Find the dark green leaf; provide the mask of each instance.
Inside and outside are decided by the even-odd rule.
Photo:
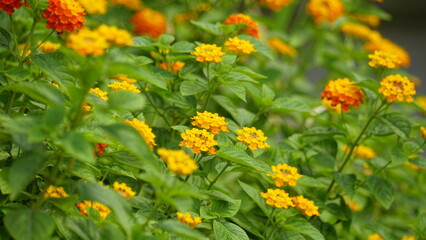
[[[62,140],[62,144],[67,153],[71,155],[77,159],[83,162],[94,164],[95,163],[95,159],[93,153],[94,153],[94,149],[92,144],[91,143],[87,141],[85,137],[79,133],[75,132],[67,132]]]
[[[372,192],[378,201],[387,209],[390,207],[394,199],[395,192],[393,186],[386,180],[374,175],[372,175],[368,178],[367,183],[368,189]]]
[[[411,129],[411,125],[409,121],[406,119],[406,115],[404,115],[397,113],[390,113],[379,117],[378,120],[380,121],[388,127],[396,134],[402,138],[405,139],[409,137]]]
[[[13,211],[9,211],[4,219],[6,228],[13,237],[17,240],[42,240],[49,239],[54,230],[54,223],[48,213],[40,210],[21,209]]]
[[[249,239],[246,233],[243,229],[236,225],[232,223],[227,222],[221,223],[217,221],[213,221],[213,228],[215,235],[216,239],[225,240],[249,240]]]
[[[56,52],[52,53],[31,55],[32,60],[43,72],[49,76],[55,81],[61,83],[64,81],[72,81],[72,83],[75,79],[73,75],[69,70],[68,65],[66,58],[64,54],[60,52]]]
[[[318,229],[317,229],[308,222],[305,220],[301,218],[292,218],[287,221],[286,221],[284,226],[283,227],[309,237],[316,240],[325,240],[324,237]]]
[[[347,193],[351,199],[355,192],[356,175],[354,174],[343,174],[338,172],[334,172],[334,177],[337,184]]]
[[[39,82],[22,82],[18,84],[13,84],[0,88],[0,92],[6,90],[10,90],[23,93],[28,96],[36,100],[49,105],[64,104],[64,99],[63,94],[55,87],[51,84]]]
[[[227,160],[246,166],[258,171],[265,173],[272,173],[271,169],[270,169],[269,165],[264,162],[251,157],[244,151],[231,145],[224,145],[226,146],[221,146],[219,150],[215,155],[215,156],[220,157]]]
[[[12,40],[11,36],[7,30],[3,28],[0,28],[0,46],[4,47],[8,47],[10,44]]]
[[[204,83],[206,82],[198,81],[184,81],[181,83],[180,90],[181,94],[184,96],[196,95],[197,94],[203,92],[207,90],[207,85]]]
[[[238,212],[240,208],[241,200],[226,201],[219,200],[215,201],[210,205],[208,206],[202,206],[200,209],[200,216],[205,219],[212,219],[216,218],[221,217],[227,218],[232,217]]]
[[[261,197],[260,192],[262,192],[258,190],[251,186],[240,181],[238,181],[241,187],[246,193],[260,208],[264,213],[267,216],[269,216],[272,210],[272,209],[268,204],[267,206],[266,201],[265,199]]]

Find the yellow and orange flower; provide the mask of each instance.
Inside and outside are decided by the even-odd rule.
[[[126,82],[130,84],[132,83],[136,83],[137,81],[136,79],[130,78],[127,76],[123,74],[118,74],[112,77],[112,78],[117,80]]]
[[[273,37],[269,39],[268,43],[271,48],[276,50],[280,54],[289,56],[294,57],[297,55],[297,51],[292,47],[277,37]]]
[[[158,65],[163,69],[169,71],[175,74],[182,69],[185,65],[185,63],[181,61],[177,61],[175,62],[171,62],[165,63],[167,62],[162,62]]]
[[[303,176],[298,173],[297,167],[293,167],[286,164],[277,164],[279,165],[271,166],[271,168],[274,174],[267,174],[267,176],[269,176],[273,178],[275,182],[275,186],[277,187],[281,187],[288,184],[290,186],[296,186],[296,181]]]
[[[337,78],[339,79],[329,81],[325,89],[321,94],[322,103],[329,109],[338,113],[343,112],[347,112],[351,109],[348,108],[351,106],[358,108],[359,104],[363,102],[362,98],[364,97],[362,90],[358,87],[354,85],[355,81],[351,81],[347,78]]]
[[[266,142],[267,138],[264,134],[262,130],[259,130],[253,127],[250,128],[246,127],[241,128],[243,129],[238,129],[236,130],[239,135],[236,139],[247,145],[249,149],[253,150],[257,150],[259,148],[266,148],[270,147],[268,143]]]
[[[350,200],[349,198],[345,197],[345,202],[351,211],[356,212],[361,211],[361,206],[354,200]]]
[[[110,26],[103,24],[97,28],[96,31],[111,44],[119,46],[128,46],[133,44],[132,36],[128,31],[121,29],[120,29],[115,26]]]
[[[217,63],[222,61],[222,56],[226,54],[222,51],[222,47],[217,47],[216,44],[203,44],[195,48],[195,52],[191,52],[191,56],[192,55],[196,56],[196,61],[201,62],[213,62]]]
[[[350,22],[343,23],[340,29],[344,34],[360,39],[367,41],[376,41],[382,38],[381,34],[377,31],[373,30],[366,26],[362,24]]]
[[[397,68],[401,65],[401,61],[398,59],[397,55],[395,55],[391,53],[382,51],[374,51],[374,54],[369,54],[368,56],[371,60],[369,63],[370,66],[376,68],[389,69],[393,69]]]
[[[43,43],[40,46],[40,50],[45,53],[49,53],[54,52],[58,50],[60,48],[61,44],[57,43],[49,42],[51,41],[47,41]],[[40,41],[36,44],[40,44],[42,42]]]
[[[315,216],[320,216],[320,214],[318,211],[318,206],[315,206],[314,202],[311,200],[305,198],[301,195],[293,197],[292,196],[293,203],[297,206],[295,207],[304,213],[304,214],[308,216],[312,216],[317,215]]]
[[[156,38],[165,33],[166,29],[167,21],[165,16],[161,13],[148,8],[144,8],[133,15],[130,20],[131,23],[134,24],[134,30],[135,34],[140,35],[147,35],[153,38]]]
[[[212,113],[205,111],[203,113],[197,112],[197,116],[190,118],[194,121],[191,122],[192,125],[203,129],[210,130],[213,134],[217,135],[218,134],[222,131],[224,132],[228,132],[228,127],[227,129],[228,122],[225,121],[225,118],[220,116],[216,113]]]
[[[257,52],[257,51],[254,47],[254,45],[247,40],[242,40],[237,37],[233,37],[235,38],[229,38],[224,44],[227,48],[235,54],[244,55],[248,55],[252,53],[253,52]]]
[[[129,200],[130,199],[137,194],[135,193],[137,192],[132,191],[132,189],[125,183],[114,182],[113,185],[113,189],[125,198]]]
[[[179,146],[184,146],[190,148],[192,152],[198,154],[202,152],[208,152],[211,154],[216,154],[214,146],[218,144],[216,140],[214,138],[215,135],[211,134],[213,133],[208,132],[204,129],[198,129],[195,128],[191,129],[187,129],[184,133],[180,133],[183,140],[180,142]]]
[[[373,149],[367,146],[363,145],[358,145],[354,150],[355,153],[358,158],[370,159],[376,157],[377,155]],[[349,152],[349,148],[345,144],[342,148],[342,149],[347,155]]]
[[[323,22],[327,22],[331,24],[338,18],[344,15],[344,7],[343,3],[339,0],[311,0],[307,3],[306,7],[307,9],[307,13],[312,16],[315,22],[315,23],[319,24]]]
[[[98,211],[99,215],[102,220],[105,220],[107,217],[111,212],[110,208],[101,203],[96,201],[92,201],[84,200],[83,202],[76,204],[76,205],[79,210],[81,214],[87,215],[87,208],[92,208]]]
[[[224,25],[236,25],[243,24],[247,26],[241,29],[248,35],[250,35],[256,38],[259,38],[259,32],[258,23],[253,20],[250,16],[243,14],[239,13],[237,14],[233,14],[228,17],[225,21]]]
[[[189,226],[194,228],[195,227],[200,223],[202,222],[200,217],[194,217],[188,212],[185,213],[177,212],[178,221],[183,223]]]
[[[45,199],[46,198],[64,198],[69,197],[69,196],[62,187],[58,187],[51,185],[50,184],[46,190],[45,190],[43,195]]]
[[[0,0],[0,11],[6,11],[7,14],[10,15],[16,10],[14,9],[18,9],[24,4],[28,6],[25,0]]]
[[[142,137],[148,145],[152,151],[153,147],[157,145],[154,140],[156,136],[155,135],[152,131],[152,129],[143,121],[137,120],[139,119],[134,118],[133,120],[126,120],[125,123],[130,126],[137,130]]]
[[[48,0],[49,4],[48,8],[43,12],[43,17],[47,19],[47,29],[53,29],[59,33],[63,32],[65,30],[69,32],[83,28],[83,24],[86,20],[84,16],[85,14],[84,8],[82,6],[78,1],[74,0]]]
[[[127,91],[135,93],[141,93],[141,92],[136,85],[129,83],[126,81],[115,81],[111,84],[108,84],[108,88],[109,87],[115,91]]]
[[[160,148],[157,152],[163,160],[167,163],[167,167],[173,172],[177,174],[184,175],[188,175],[193,173],[198,167],[194,160],[187,154],[182,150],[169,150],[164,148]]]
[[[422,126],[420,128],[420,135],[425,141],[426,139],[426,127]]]
[[[100,98],[105,101],[108,101],[109,99],[107,95],[108,95],[108,93],[101,90],[102,89],[96,88],[90,88],[89,91],[89,93],[94,95]]]
[[[403,67],[407,67],[410,65],[411,59],[410,61],[410,56],[406,50],[393,42],[385,38],[378,38],[380,39],[375,39],[372,41],[367,42],[364,46],[365,50],[369,51],[370,52],[378,51],[382,51],[390,53],[396,55],[397,57],[401,62],[401,66]]]
[[[353,14],[349,17],[355,20],[359,21],[368,25],[371,27],[376,27],[380,25],[380,19],[378,16],[372,15],[357,14]]]
[[[107,11],[107,4],[108,4],[107,0],[78,0],[88,14],[98,15],[99,14],[105,14]]]
[[[67,43],[67,47],[72,49],[82,56],[93,55],[97,56],[99,55],[103,55],[108,47],[108,44],[105,38],[101,36],[99,32],[90,30],[85,28],[77,32],[71,33],[68,37]]]
[[[262,197],[266,199],[266,203],[271,206],[277,208],[283,208],[287,209],[289,207],[295,207],[295,205],[291,197],[289,197],[289,194],[283,190],[279,189],[269,189],[264,193],[260,193]]]
[[[383,94],[388,102],[394,102],[395,100],[400,101],[413,102],[414,100],[412,96],[416,94],[415,86],[413,82],[406,77],[399,74],[390,75],[381,80],[380,84],[382,88],[379,88],[378,92]]]

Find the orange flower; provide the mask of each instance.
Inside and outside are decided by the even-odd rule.
[[[138,35],[148,35],[153,38],[156,38],[165,33],[167,21],[165,16],[161,13],[147,8],[145,8],[135,13],[131,18],[130,22],[135,25],[134,32]]]
[[[275,11],[279,11],[284,7],[289,5],[292,1],[293,0],[259,0],[259,3],[265,5],[270,9]]]
[[[96,150],[94,154],[95,156],[100,155],[98,156],[103,156],[104,154],[104,150],[107,146],[107,144],[103,143],[96,143]]]
[[[25,1],[22,4],[22,0],[0,0],[0,11],[6,11],[7,14],[10,15],[16,10],[14,9],[18,9],[24,4],[28,7],[28,5]]]
[[[49,5],[43,14],[43,17],[47,19],[47,28],[53,29],[59,33],[63,32],[65,30],[71,32],[74,30],[83,28],[83,24],[86,20],[84,17],[85,14],[84,9],[80,3],[75,0],[49,0]]]
[[[412,96],[416,94],[415,86],[413,82],[406,77],[399,74],[391,75],[386,77],[380,82],[381,88],[378,89],[378,92],[383,94],[388,102],[394,102],[395,100],[400,101],[405,101],[409,103],[414,101]]]
[[[385,38],[377,38],[379,39],[374,39],[374,41],[367,42],[364,46],[365,50],[372,52],[377,51],[382,51],[390,53],[396,55],[397,57],[401,62],[400,66],[404,67],[408,67],[409,66],[411,61],[409,53],[403,48],[395,43]]]
[[[228,17],[225,21],[224,25],[234,25],[243,24],[247,26],[241,29],[245,31],[243,32],[254,37],[259,38],[259,34],[258,23],[253,20],[250,16],[242,14],[238,13],[240,14],[233,14]]]
[[[325,89],[321,94],[322,103],[329,109],[338,112],[338,113],[342,112],[346,112],[350,111],[349,106],[358,107],[360,103],[364,103],[362,99],[364,95],[361,89],[353,84],[356,82],[351,81],[347,78],[338,78],[340,79],[329,81]]]
[[[335,20],[340,17],[344,14],[344,7],[341,1],[339,0],[310,0],[308,4],[306,5],[308,14],[312,16],[314,20],[317,24],[324,22],[329,22],[330,24],[334,23]]]
[[[163,69],[169,71],[175,74],[182,69],[185,65],[185,63],[181,61],[176,61],[175,63],[171,62],[165,63],[167,62],[162,62],[158,65]]]

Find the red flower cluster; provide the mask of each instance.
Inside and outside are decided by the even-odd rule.
[[[25,6],[29,7],[25,0],[23,3],[22,0],[0,0],[0,11],[6,11],[7,14],[10,15],[16,10],[14,9],[19,9],[24,3],[25,5]]]
[[[47,19],[47,28],[51,29],[55,29],[56,32],[60,33],[66,30],[70,32],[76,29],[80,29],[83,27],[83,23],[87,20],[84,17],[85,14],[84,9],[80,3],[75,0],[49,0],[49,5],[43,14],[43,17]]]

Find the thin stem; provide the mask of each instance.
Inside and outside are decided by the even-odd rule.
[[[206,72],[207,72],[208,89],[206,101],[202,111],[203,113],[206,109],[211,95],[211,87],[210,70],[210,65],[211,64],[207,63],[207,68]]]
[[[266,238],[266,237],[270,237],[271,236],[266,236],[266,231],[272,221],[274,212],[275,212],[276,208],[272,208],[274,209],[272,210],[268,217],[267,223],[265,225],[265,230],[264,232],[265,238],[268,239],[270,238]],[[273,233],[269,234],[272,235],[272,234]]]
[[[43,44],[55,31],[56,30],[52,30],[41,42],[36,45],[38,46],[35,46],[32,50],[31,48],[31,53],[29,54],[31,54]]]
[[[163,119],[168,126],[168,127],[172,128],[170,127],[172,126],[164,115],[164,114],[161,113],[155,105],[152,99],[151,99],[146,91],[143,91],[147,99],[151,105],[154,109],[157,114]]]
[[[8,101],[6,108],[6,112],[9,116],[10,114],[10,112],[13,106],[16,96],[17,93],[14,91],[12,91],[11,95]]]
[[[210,183],[209,188],[208,186],[207,190],[210,190],[217,181],[219,178],[225,171],[230,165],[230,164],[229,160],[226,165],[219,173],[213,181],[211,182]]]
[[[11,15],[9,15],[10,21],[10,28],[12,35],[14,43],[14,51],[18,46],[18,45],[15,32],[15,28],[13,18],[13,14]]]
[[[392,160],[389,161],[375,173],[377,175],[388,167],[392,162]],[[361,183],[355,187],[355,190],[363,186],[367,181],[367,179],[365,180]]]
[[[26,58],[26,53],[29,47],[31,40],[33,34],[36,26],[37,24],[37,19],[35,18],[34,17],[33,22],[31,28],[26,41],[24,47],[23,51],[20,57],[21,57],[20,66],[22,66],[24,62],[27,57]]]

